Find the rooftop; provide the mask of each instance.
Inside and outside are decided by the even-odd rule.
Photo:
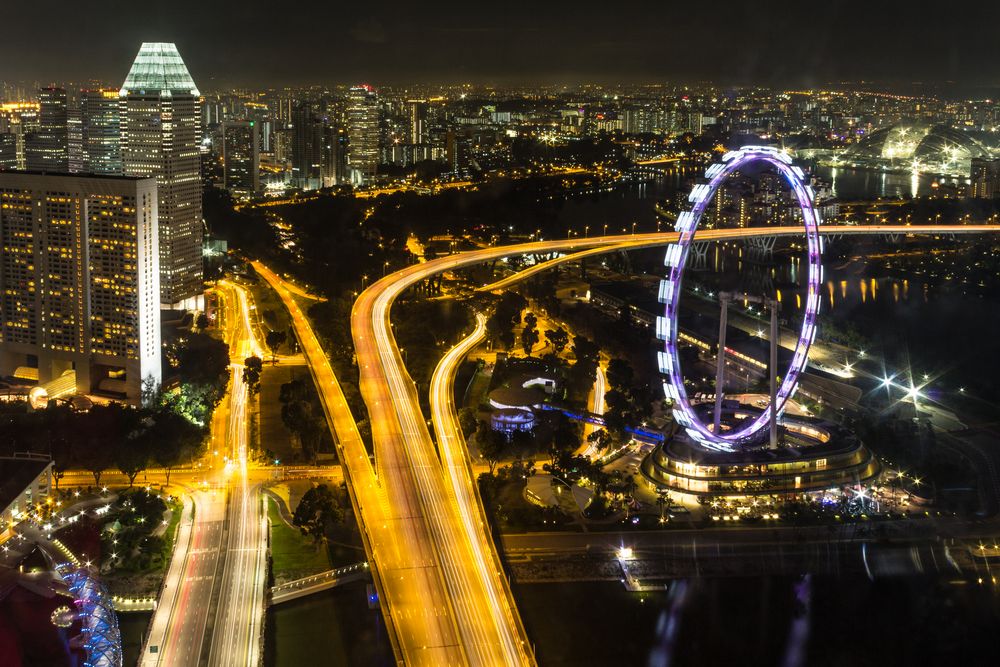
[[[120,95],[124,96],[130,93],[172,95],[190,95],[199,96],[200,93],[174,43],[143,43],[120,91]]]
[[[0,457],[0,509],[6,508],[20,496],[32,483],[51,463],[51,459],[34,456],[18,457]]]

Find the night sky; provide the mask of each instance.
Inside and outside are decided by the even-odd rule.
[[[955,81],[967,85],[1000,84],[1000,51],[995,33],[1000,22],[1000,2],[923,3],[875,0],[818,2],[693,0],[616,1],[562,0],[556,2],[416,0],[339,0],[284,2],[200,0],[119,1],[107,0],[31,0],[5,3],[0,48],[0,80],[64,82],[94,78],[120,84],[141,41],[175,41],[202,90],[231,85],[267,85],[352,82],[395,83],[473,82],[486,83],[545,83],[683,81],[804,85],[863,79],[894,83]]]

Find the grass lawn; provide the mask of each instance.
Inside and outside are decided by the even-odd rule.
[[[261,322],[268,329],[280,331],[287,331],[290,326],[290,319],[283,304],[274,292],[262,279],[259,283],[249,285]]]
[[[309,373],[305,366],[278,365],[273,366],[265,362],[261,376],[261,384],[259,405],[260,443],[262,449],[270,451],[283,462],[293,462],[299,451],[292,444],[291,435],[281,418],[282,405],[279,399],[281,385]]]
[[[465,392],[466,387],[460,387],[456,386],[456,391],[459,395],[456,404],[469,406],[478,410],[480,405],[486,401],[491,378],[482,372],[477,372],[473,378],[471,383],[465,396],[466,402],[462,402],[463,397],[461,393]]]
[[[271,534],[271,551],[276,582],[286,581],[329,570],[332,566],[325,546],[315,544],[311,538],[304,536],[296,529],[288,525],[281,516],[273,498],[267,497],[269,519]]]
[[[164,540],[163,559],[162,567],[165,571],[168,566],[171,559],[177,535],[180,519],[183,512],[183,503],[176,498],[172,501],[167,503],[172,512],[167,526],[163,536]]]

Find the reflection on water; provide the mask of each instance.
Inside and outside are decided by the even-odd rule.
[[[692,280],[714,290],[729,289],[751,294],[764,293],[774,294],[779,303],[797,311],[802,309],[808,276],[801,272],[801,255],[788,256],[777,252],[771,264],[763,264],[744,261],[742,247],[716,243],[708,272],[693,272]],[[845,309],[852,311],[858,306],[907,302],[910,297],[908,279],[871,275],[867,263],[849,262],[839,267],[827,265],[824,269],[824,310],[838,311]],[[928,303],[932,298],[935,290],[929,283],[919,282],[918,287],[922,302]]]
[[[830,183],[833,196],[845,200],[866,199],[874,197],[889,198],[909,198],[928,195],[933,191],[931,184],[935,182],[957,187],[967,185],[969,179],[945,177],[938,177],[926,174],[907,174],[853,169],[841,167],[820,167],[815,168],[815,173],[820,179]]]
[[[842,574],[838,576],[787,577],[783,576],[706,578],[672,582],[669,592],[627,593],[619,582],[514,584],[520,612],[537,649],[538,663],[544,667],[585,667],[603,665],[666,667],[700,667],[706,665],[753,665],[791,667],[822,665],[995,665],[995,656],[982,660],[994,649],[1000,609],[995,589],[964,583],[958,584],[925,577],[902,577],[871,580],[864,576]]]

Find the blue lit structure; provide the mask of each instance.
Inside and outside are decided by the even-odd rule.
[[[82,624],[83,646],[86,653],[85,667],[122,667],[121,638],[117,619],[111,597],[104,585],[92,575],[89,569],[69,562],[63,562],[55,565],[55,571],[66,584],[73,599]]]

